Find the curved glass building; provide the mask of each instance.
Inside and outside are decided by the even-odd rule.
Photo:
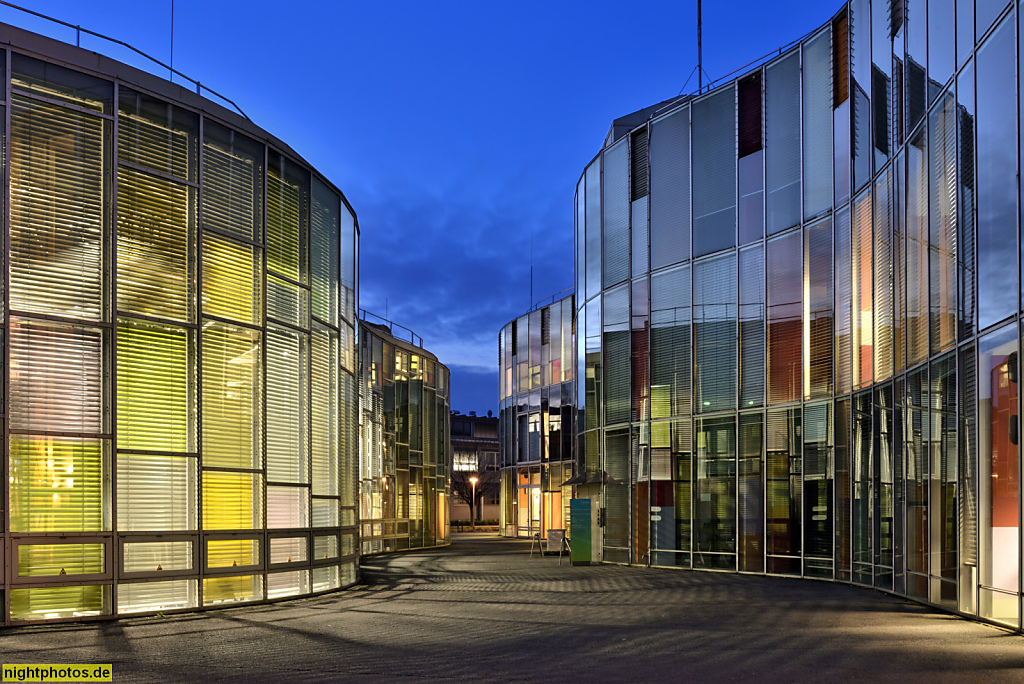
[[[830,22],[754,70],[697,95],[675,99],[619,119],[576,188],[578,453],[603,510],[603,561],[833,579],[871,586],[1005,625],[1021,627],[1020,360],[1021,321],[1020,142],[1021,9],[1006,0],[906,1],[852,0]]]
[[[573,330],[574,298],[571,294],[549,304],[537,307],[504,326],[498,336],[499,372],[499,429],[501,478],[499,527],[505,536],[529,537],[539,532],[546,539],[548,529],[564,529],[569,526],[568,507],[572,491],[571,486],[561,486],[573,477],[572,429],[573,423],[572,385],[573,379]]]
[[[449,543],[450,372],[434,355],[422,347],[422,340],[410,331],[384,319],[368,320],[365,313],[360,325],[361,341],[360,380],[360,501],[361,553],[369,554],[445,545]]]
[[[2,586],[5,623],[192,609],[320,592],[355,582],[357,558],[355,329],[358,230],[354,213],[341,193],[289,147],[243,118],[174,84],[83,49],[0,25],[0,69],[3,148],[3,281],[2,428],[4,432]]]

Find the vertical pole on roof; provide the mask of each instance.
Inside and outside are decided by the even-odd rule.
[[[703,86],[703,75],[704,71],[702,65],[702,4],[701,0],[697,0],[698,19],[697,26],[698,54],[698,65],[697,65],[699,84],[699,92],[702,92]]]
[[[174,0],[171,0],[170,29],[170,51],[169,72],[170,70],[169,80],[173,82],[173,50],[174,28]]]

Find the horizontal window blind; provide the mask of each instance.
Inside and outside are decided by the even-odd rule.
[[[336,496],[338,492],[338,427],[339,421],[337,396],[338,338],[337,333],[315,323],[311,338],[311,371],[310,375],[311,389],[312,439],[311,447],[312,459],[312,479],[313,493]]]
[[[629,259],[630,244],[629,229],[630,200],[628,144],[629,138],[625,137],[608,149],[604,154],[603,242],[604,256],[602,261],[604,284],[605,288],[618,284],[629,277],[630,266]]]
[[[203,525],[205,530],[233,530],[258,529],[262,527],[262,499],[263,479],[261,475],[253,473],[240,473],[216,471],[204,471],[202,475]]]
[[[10,593],[10,616],[12,621],[20,621],[78,617],[107,614],[110,612],[110,585],[92,585],[90,586],[43,587],[12,589]]]
[[[691,395],[692,356],[691,351],[691,290],[690,267],[684,266],[653,275],[651,281],[651,417],[656,419],[689,414],[692,408]]]
[[[737,279],[735,255],[729,255],[693,265],[694,300],[695,398],[697,411],[711,411],[732,408],[736,405],[737,361]]]
[[[142,94],[122,85],[119,89],[118,148],[119,159],[185,180],[194,180],[194,169],[197,149],[196,134],[198,130],[198,118],[196,114]]]
[[[315,592],[324,591],[340,587],[340,577],[339,568],[335,566],[321,567],[312,569],[312,590]]]
[[[693,213],[693,255],[699,256],[735,245],[736,219],[736,127],[735,86],[730,86],[695,103],[692,107],[693,168],[701,170],[692,179]]]
[[[196,580],[181,579],[167,581],[153,582],[121,583],[118,588],[117,613],[128,613],[162,611],[198,607],[198,589]]]
[[[202,216],[204,224],[243,238],[261,242],[262,235],[259,229],[260,206],[262,202],[263,147],[228,128],[220,126],[207,119],[204,123],[204,136],[202,182]]]
[[[261,333],[211,321],[205,325],[202,337],[203,458],[206,466],[246,468],[260,468],[262,464],[261,451],[261,399],[262,391],[261,356],[262,342]]]
[[[117,310],[176,320],[191,321],[194,295],[193,269],[192,194],[187,186],[123,167],[118,170]]]
[[[833,162],[832,157],[832,93],[831,30],[827,28],[803,45],[803,71],[804,85],[802,93],[803,123],[803,162],[804,182],[803,205],[804,217],[813,218],[832,207],[832,185]]]
[[[113,95],[113,83],[87,74],[17,53],[11,53],[11,83],[14,88],[29,91],[42,96],[98,112],[112,113]]]
[[[10,305],[11,309],[99,320],[103,306],[103,232],[106,219],[105,196],[106,140],[110,134],[103,119],[14,95],[11,114],[10,261]]]
[[[210,568],[233,567],[256,565],[260,564],[260,545],[258,539],[209,539],[206,544],[206,566]]]
[[[275,599],[309,593],[309,570],[298,570],[286,572],[271,573],[267,575],[267,599]]]
[[[104,486],[108,476],[105,462],[104,445],[102,440],[12,435],[10,439],[10,531],[31,533],[44,532],[76,532],[99,531],[109,528],[105,506]]]
[[[122,561],[125,572],[158,572],[187,571],[193,569],[193,541],[184,541],[127,543],[123,545]]]
[[[267,317],[303,328],[309,327],[309,309],[310,291],[268,273],[267,278]]]
[[[281,159],[279,163],[272,163],[267,173],[267,269],[292,279],[305,282],[306,278],[304,259],[306,239],[306,223],[305,216],[308,209],[308,173],[304,182],[300,177],[301,171],[290,162]]]
[[[304,537],[274,537],[269,540],[270,549],[269,554],[269,562],[273,564],[291,562],[302,562],[307,560],[307,539]]]
[[[263,575],[249,575],[245,576],[203,578],[203,605],[215,605],[225,603],[247,602],[263,599]]]
[[[259,325],[262,320],[261,303],[262,280],[259,273],[261,269],[259,249],[217,237],[208,233],[203,236],[203,277],[202,304],[204,312],[242,322]]]
[[[756,245],[739,252],[740,378],[740,407],[758,406],[764,403],[766,367],[766,312],[764,247]]]
[[[317,528],[328,527],[337,527],[339,524],[339,500],[336,498],[312,498],[312,526]]]
[[[688,259],[690,255],[690,108],[684,108],[651,123],[650,158],[650,258],[652,270]]]
[[[117,367],[118,449],[188,452],[195,451],[194,438],[195,399],[194,394],[195,366],[192,334],[187,330],[136,320],[120,318],[117,330]]]
[[[286,330],[268,329],[267,334],[267,405],[266,412],[267,476],[269,481],[278,482],[307,483],[309,479],[308,448],[309,420],[308,391],[308,358],[309,340],[307,335]]]
[[[335,326],[338,326],[340,278],[339,252],[340,248],[340,198],[322,182],[314,177],[312,192],[313,205],[311,215],[311,241],[312,313],[322,321]]]
[[[197,529],[197,493],[198,481],[196,459],[187,457],[158,455],[118,453],[117,458],[117,530],[122,531],[187,531]]]
[[[338,538],[334,535],[329,535],[325,536],[314,536],[313,540],[314,544],[313,556],[314,560],[325,560],[338,557]]]
[[[766,203],[767,213],[767,234],[774,234],[801,223],[801,143],[800,54],[798,50],[766,68],[766,153],[765,168],[767,187]]]
[[[15,429],[104,433],[103,383],[105,372],[103,330],[13,317],[10,322],[10,426]]]
[[[101,574],[105,572],[105,543],[69,544],[32,544],[22,543],[17,545],[18,569],[18,577],[24,577]]]

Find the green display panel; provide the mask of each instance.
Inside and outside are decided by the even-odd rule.
[[[592,557],[592,534],[591,499],[572,499],[570,503],[571,561],[574,564],[591,562]]]

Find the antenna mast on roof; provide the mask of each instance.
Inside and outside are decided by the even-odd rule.
[[[170,29],[170,43],[169,80],[173,83],[173,50],[174,28],[174,0],[171,0]]]
[[[697,8],[698,14],[697,29],[698,51],[698,62],[697,66],[699,86],[699,92],[702,92],[703,86],[702,48],[702,4],[701,0],[697,0]]]

